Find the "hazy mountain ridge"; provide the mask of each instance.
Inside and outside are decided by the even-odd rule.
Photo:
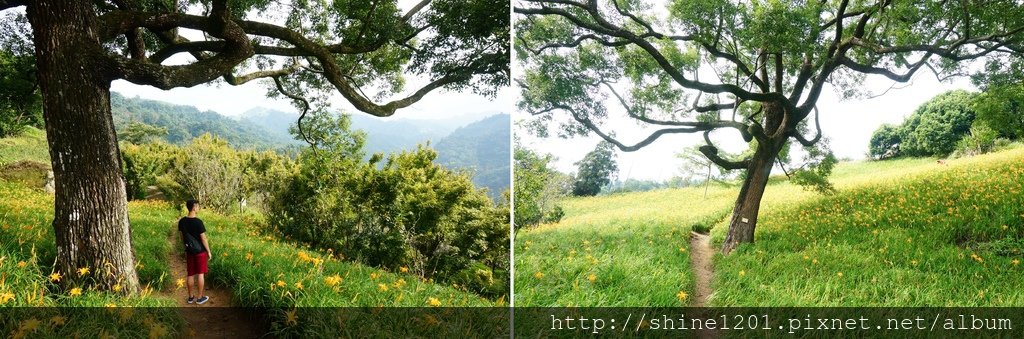
[[[500,199],[504,190],[510,187],[510,140],[511,136],[510,123],[510,116],[506,114],[498,114],[459,128],[446,137],[437,142],[434,147],[439,153],[437,162],[449,168],[463,168],[472,170],[474,183],[482,187],[488,187],[490,196],[496,201]]]
[[[111,96],[112,114],[116,129],[120,130],[133,121],[141,122],[150,125],[166,128],[168,133],[163,138],[170,143],[183,144],[205,133],[209,133],[223,138],[234,147],[242,149],[277,149],[294,143],[290,137],[269,133],[264,127],[248,122],[235,120],[212,111],[201,111],[194,106],[180,105],[154,100],[127,97],[112,91]]]

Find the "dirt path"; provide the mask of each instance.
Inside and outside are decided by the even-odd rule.
[[[713,275],[712,259],[713,255],[713,250],[711,249],[710,238],[707,234],[692,232],[690,240],[690,247],[691,253],[690,257],[692,266],[695,274],[695,287],[694,296],[692,307],[704,307],[712,292],[711,286]]]
[[[186,287],[177,288],[177,279],[185,279],[187,274],[186,266],[176,230],[173,230],[169,238],[171,243],[172,253],[169,259],[171,278],[169,286],[163,294],[176,300],[189,327],[184,331],[185,338],[260,338],[266,331],[258,315],[251,310],[240,307],[234,300],[231,291],[223,286],[211,285],[207,278],[204,293],[211,299],[202,305],[194,304],[187,304],[186,299],[188,293]],[[208,274],[217,274],[212,271]]]

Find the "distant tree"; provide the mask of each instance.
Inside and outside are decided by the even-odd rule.
[[[869,155],[874,158],[880,160],[899,156],[899,146],[901,142],[902,131],[899,126],[888,124],[882,124],[872,135],[869,146]]]
[[[285,187],[286,179],[295,171],[295,164],[290,158],[269,150],[264,152],[248,151],[240,152],[242,173],[242,197],[247,203],[264,211],[269,211],[269,203],[273,195]],[[240,204],[239,208],[244,207]]]
[[[37,71],[31,45],[25,43],[31,35],[25,24],[20,25],[0,25],[0,137],[11,136],[19,133],[27,126],[43,128],[42,101],[36,76]],[[23,16],[7,14],[0,16],[0,21],[13,23],[26,20]]]
[[[975,124],[980,123],[997,132],[999,136],[1011,139],[1019,139],[1024,138],[1024,83],[1010,84],[990,86],[986,90],[974,97],[972,108],[976,113]]]
[[[975,118],[975,114],[971,104],[973,99],[973,94],[963,90],[955,90],[938,95],[918,107],[913,114],[906,119],[901,127],[900,146],[900,154],[911,156],[945,156],[956,150],[956,143],[962,138],[967,135]]]
[[[58,254],[53,269],[66,274],[80,267],[105,268],[110,274],[66,278],[59,283],[66,286],[84,278],[92,279],[99,290],[109,290],[115,285],[124,287],[122,293],[137,294],[140,290],[132,247],[124,181],[110,107],[110,84],[117,79],[164,89],[194,86],[219,81],[235,86],[263,78],[271,95],[286,97],[302,108],[327,102],[335,93],[360,111],[377,116],[390,116],[438,89],[469,90],[490,95],[509,82],[509,2],[497,1],[451,0],[420,1],[403,11],[396,0],[311,1],[139,0],[0,0],[0,12],[22,7],[32,31],[29,43],[34,51],[48,141],[56,183],[53,226]],[[418,87],[407,91],[405,75],[419,76]],[[188,55],[186,64],[165,62],[175,55]],[[181,34],[187,30],[200,33],[195,41]]]
[[[678,159],[683,160],[680,169],[683,180],[690,183],[703,183],[705,187],[703,191],[706,198],[707,191],[712,181],[721,180],[725,179],[730,170],[723,168],[711,161],[701,153],[698,146],[690,146],[675,154]],[[727,159],[732,158],[732,159],[739,158],[739,155],[731,155],[724,152],[720,152],[720,156]]]
[[[972,82],[983,91],[973,99],[973,107],[976,113],[976,124],[983,124],[997,132],[1000,137],[1011,139],[1019,139],[1024,138],[1024,56],[1012,55],[1006,57],[988,61],[983,70],[972,75]]]
[[[652,180],[648,180],[629,178],[623,181],[616,180],[601,188],[601,193],[604,194],[616,193],[635,192],[644,192],[669,187],[671,183]]]
[[[228,211],[230,207],[244,196],[241,156],[224,139],[207,134],[194,139],[188,144],[182,147],[177,158],[172,160],[170,172],[173,179],[180,187],[179,196],[181,200],[188,199],[197,199],[206,206],[223,211]]]
[[[548,167],[553,158],[550,154],[541,155],[534,151],[522,146],[517,141],[514,151],[514,162],[513,171],[515,187],[514,192],[514,227],[518,229],[538,224],[544,222],[556,222],[561,219],[563,212],[558,200],[565,194],[559,186],[559,173]]]
[[[119,132],[118,131],[118,136],[121,141],[123,141],[138,145],[150,142],[166,135],[169,131],[165,128],[151,125],[136,121],[132,121]]]
[[[1024,49],[1024,11],[1019,1],[1005,0],[982,2],[942,1],[729,1],[725,0],[660,2],[625,0],[531,0],[516,3],[517,54],[523,63],[520,108],[549,124],[564,137],[594,133],[626,152],[641,149],[667,134],[702,133],[706,144],[699,149],[710,160],[725,168],[746,170],[721,251],[729,253],[742,243],[753,243],[762,198],[776,158],[791,139],[810,147],[821,140],[816,107],[826,84],[832,84],[846,97],[863,93],[861,82],[867,74],[881,75],[896,82],[909,82],[919,70],[927,69],[942,77],[961,74],[963,62],[991,56],[1020,54]],[[652,129],[651,135],[633,142],[624,142],[612,134],[607,103],[618,105],[630,119]],[[739,161],[723,159],[709,134],[721,130],[733,130],[747,142],[756,142],[753,153]],[[812,137],[805,132],[812,118],[815,122]],[[543,136],[550,128],[546,126],[535,130]]]
[[[167,173],[181,149],[167,143],[158,141],[139,145],[139,144],[126,143],[120,148],[123,164],[127,196],[129,200],[145,198],[149,186],[156,185],[158,177]]]
[[[603,186],[607,185],[613,178],[618,169],[614,145],[606,141],[602,141],[595,147],[596,148],[575,164],[579,167],[573,185],[573,195],[580,196],[592,196],[598,194]]]

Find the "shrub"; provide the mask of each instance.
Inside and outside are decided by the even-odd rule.
[[[565,194],[560,186],[561,181],[567,181],[565,176],[547,167],[553,158],[550,154],[541,155],[529,149],[522,147],[517,144],[514,151],[515,206],[514,223],[516,229],[537,224],[541,222],[551,223],[559,221],[564,213],[556,201]]]
[[[232,148],[225,140],[209,134],[205,134],[192,140],[188,145],[184,146],[172,161],[169,173],[179,188],[174,195],[176,200],[192,198],[197,199],[206,206],[223,211],[227,211],[236,202],[244,197],[242,189],[242,165],[237,151]]]
[[[454,283],[484,295],[495,296],[506,293],[508,269],[508,212],[505,206],[495,206],[483,191],[475,188],[466,173],[457,173],[433,163],[438,153],[426,147],[389,156],[378,169],[383,156],[377,153],[367,162],[362,162],[363,134],[349,132],[350,122],[348,117],[313,116],[304,132],[318,148],[304,150],[299,158],[300,168],[287,181],[282,190],[272,197],[270,226],[291,238],[322,248],[328,248],[358,262],[394,270],[405,268],[428,278]]]
[[[180,151],[178,147],[162,142],[154,142],[140,145],[125,143],[120,146],[127,195],[129,200],[142,199],[146,198],[147,187],[157,185],[157,178],[165,174]]]
[[[986,124],[980,124],[976,123],[970,130],[970,134],[957,142],[957,155],[962,156],[972,156],[986,153],[992,151],[996,144],[996,140],[998,136],[998,132],[991,128]]]
[[[901,131],[899,127],[888,124],[882,124],[872,135],[870,140],[869,151],[870,156],[876,159],[881,160],[899,156],[899,146],[901,142]]]
[[[563,218],[565,213],[563,208],[559,205],[555,205],[551,210],[551,211],[545,214],[542,220],[545,223],[555,223],[559,221]]]

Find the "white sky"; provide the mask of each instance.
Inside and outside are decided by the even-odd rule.
[[[917,73],[912,82],[898,85],[884,95],[870,99],[840,101],[839,97],[832,86],[826,86],[818,103],[823,134],[830,139],[831,148],[836,156],[863,159],[867,153],[870,136],[883,123],[898,124],[921,104],[936,95],[952,89],[976,90],[967,78],[956,78],[950,82],[939,82],[932,73],[925,70]],[[641,150],[630,152],[617,151],[620,181],[629,178],[659,180],[667,179],[679,174],[679,168],[683,163],[673,155],[688,146],[703,144],[702,134],[689,134],[666,135]],[[577,162],[601,140],[595,135],[583,138],[563,139],[555,137],[541,139],[516,127],[515,132],[528,147],[558,157],[553,165],[556,169],[567,173],[575,171]],[[617,102],[607,102],[610,118],[601,125],[604,132],[615,131],[619,141],[631,145],[645,138],[655,129],[642,129],[619,109]],[[729,152],[739,152],[745,149],[746,145],[735,130],[712,133],[712,140],[718,143],[720,147]],[[884,92],[893,82],[881,76],[870,76],[863,83],[864,89],[876,94]],[[529,118],[528,114],[514,114],[514,122]]]
[[[255,107],[264,107],[293,112],[296,111],[288,99],[271,99],[266,97],[267,87],[260,82],[272,80],[264,80],[248,82],[240,86],[232,86],[227,84],[213,85],[209,84],[196,86],[191,88],[178,88],[166,91],[153,87],[136,85],[123,80],[115,81],[112,85],[112,90],[129,97],[138,96],[144,98],[194,106],[202,110],[211,110],[229,116],[237,116],[246,111]],[[442,90],[434,90],[418,102],[395,113],[394,118],[439,119],[477,113],[494,112],[509,112],[513,104],[511,90],[506,88],[499,91],[493,99],[467,92],[454,92]],[[403,97],[425,85],[429,79],[407,76],[405,90],[402,94],[383,101],[373,100],[380,104],[392,99]],[[331,101],[332,107],[351,113],[360,113],[339,94],[334,96]],[[284,15],[275,11],[258,14],[262,21],[279,22]],[[164,64],[181,64],[195,60],[183,53],[168,60]],[[200,32],[183,29],[180,34],[193,40],[203,38]],[[417,3],[417,0],[399,0],[399,8],[407,10]],[[372,96],[374,92],[366,93]]]

